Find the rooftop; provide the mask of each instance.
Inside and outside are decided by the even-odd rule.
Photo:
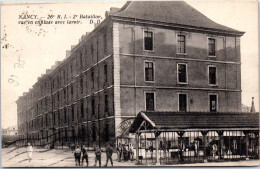
[[[185,2],[183,1],[132,1],[126,3],[118,12],[111,15],[114,16],[128,18],[132,18],[144,20],[155,21],[174,24],[177,25],[188,26],[195,27],[203,29],[220,30],[227,33],[235,33],[243,35],[244,32],[241,32],[237,30],[224,26],[213,21]]]
[[[225,112],[218,113],[202,112],[140,112],[137,116],[132,125],[129,132],[133,133],[136,132],[139,127],[142,130],[141,124],[145,121],[149,123],[150,127],[149,129],[157,129],[161,130],[170,129],[180,130],[199,129],[203,129],[226,130],[224,129],[230,130],[231,128],[235,129],[246,130],[251,130],[249,129],[255,130],[255,129],[259,130],[259,113],[247,113]]]

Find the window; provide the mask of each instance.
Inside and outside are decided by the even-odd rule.
[[[209,84],[214,85],[218,84],[217,83],[216,74],[216,67],[214,66],[209,66]]]
[[[45,118],[45,125],[48,126],[48,115],[46,113]]]
[[[73,65],[72,64],[70,65],[71,69],[71,78],[73,75]],[[73,62],[73,61],[72,60],[72,62]]]
[[[60,111],[57,112],[58,116],[58,123],[59,125],[61,121],[60,112]]]
[[[92,99],[92,104],[91,102],[92,110],[92,115],[95,115],[95,101],[93,97]]]
[[[53,112],[53,125],[56,125],[56,118],[55,120],[56,116],[55,118],[55,112]]]
[[[187,83],[187,64],[177,64],[178,70],[178,82],[181,83]]]
[[[67,99],[66,88],[65,87],[63,93],[64,91],[64,100],[66,103]]]
[[[106,55],[107,50],[106,52],[107,48],[107,40],[106,42],[107,37],[105,33],[103,36],[104,42],[104,52]]]
[[[91,78],[92,84],[92,88],[94,88],[94,70],[92,70],[91,73]]]
[[[67,66],[67,70],[66,79],[66,83],[68,83],[69,79],[69,66]]]
[[[217,110],[217,95],[215,94],[210,94],[209,96],[210,104],[209,102],[210,106],[209,104],[210,108],[210,112],[216,112]]]
[[[83,91],[83,77],[81,75],[80,80],[80,92],[82,95]]]
[[[57,93],[57,100],[59,106],[60,104],[60,96],[58,91]]]
[[[179,111],[185,111],[186,113],[187,109],[187,94],[179,94]]]
[[[71,100],[73,97],[73,85],[71,85]]]
[[[83,55],[84,54],[80,53],[80,69],[82,69],[83,65]]]
[[[105,64],[104,67],[104,83],[107,83],[108,79],[107,68],[107,64]]]
[[[209,38],[208,41],[208,52],[209,56],[215,56],[215,39],[211,38]]]
[[[92,43],[91,46],[91,53],[92,59],[92,63],[94,63],[94,48]]]
[[[109,136],[109,124],[105,124],[104,133],[104,139],[107,143],[108,142],[110,137]]]
[[[65,107],[64,112],[64,123],[68,122],[67,121],[67,109]]]
[[[41,127],[43,127],[43,116],[41,116]]]
[[[48,101],[46,97],[45,99],[45,111],[49,110],[48,109],[47,107],[48,105]]]
[[[150,93],[146,92],[145,94],[146,98],[146,110],[149,111],[154,111],[155,108],[154,107],[155,103],[154,105],[154,93],[152,92],[148,92]]]
[[[105,98],[105,109],[104,109],[107,114],[108,110],[108,95],[106,93]]]
[[[66,77],[65,68],[63,71],[63,79],[64,85],[66,83],[65,80],[66,82]]]
[[[72,119],[70,120],[74,121],[74,105],[72,105],[71,110],[71,117]]]
[[[85,101],[81,100],[81,118],[85,117],[84,116],[84,102]]]
[[[177,53],[185,54],[186,52],[186,42],[185,35],[178,35],[178,44]]]
[[[148,50],[152,51],[153,49],[153,32],[151,31],[144,31],[144,50]]]
[[[95,142],[96,140],[96,129],[94,124],[93,123],[92,130],[92,141]]]
[[[155,63],[151,62],[145,62],[145,81],[149,82],[154,81],[154,65],[153,64]]]

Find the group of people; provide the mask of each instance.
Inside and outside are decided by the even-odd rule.
[[[121,160],[128,161],[128,160],[132,160],[133,161],[134,152],[133,147],[131,144],[123,144],[119,143],[117,147],[117,149],[118,161],[121,162]],[[85,160],[87,168],[89,166],[88,153],[87,147],[84,145],[83,144],[81,148],[77,145],[75,148],[74,153],[75,162],[76,166],[83,166]],[[112,157],[113,153],[113,149],[110,144],[108,144],[105,151],[106,153],[106,163],[104,167],[107,167],[109,160],[111,164],[111,166],[113,166],[113,162]],[[97,166],[97,162],[99,163],[99,167],[101,167],[101,155],[102,151],[101,150],[98,146],[94,146],[95,160],[95,165],[93,166]],[[33,148],[29,142],[28,144],[27,151],[28,159],[29,157],[29,163],[32,159],[32,156]]]
[[[80,161],[82,161],[82,167],[85,159],[86,163],[87,168],[89,164],[88,158],[88,155],[87,148],[83,145],[81,149],[80,148],[79,146],[76,146],[76,148],[74,152],[74,154],[76,166],[80,166]],[[107,167],[109,160],[110,162],[113,167],[113,159],[112,161],[113,150],[109,143],[106,148],[106,163],[104,167]],[[97,162],[99,163],[99,167],[101,167],[101,155],[102,151],[101,150],[98,146],[94,146],[95,160],[95,165],[93,166],[97,166]]]
[[[117,150],[118,162],[121,162],[122,158],[124,161],[128,161],[129,159],[133,161],[134,152],[133,147],[131,144],[123,144],[119,143],[117,147]]]

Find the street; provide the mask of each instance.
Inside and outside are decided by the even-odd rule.
[[[48,149],[34,149],[32,160],[33,161],[29,162],[27,157],[26,148],[21,148],[17,149],[13,148],[2,148],[2,167],[75,167],[75,163],[74,158],[72,151],[65,149],[50,150]],[[249,161],[227,162],[215,162],[201,163],[187,164],[183,164],[169,165],[172,166],[186,167],[193,166],[255,166],[259,165],[259,160],[251,160]],[[121,167],[125,166],[127,167],[132,166],[136,166],[135,161],[120,162],[116,161],[117,157],[117,153],[113,153],[113,158],[114,166]],[[95,162],[94,155],[94,151],[88,152],[89,160],[89,167],[93,167]],[[103,151],[102,156],[102,167],[105,165],[106,157],[105,153]],[[108,168],[112,165],[109,163]],[[84,162],[84,167],[87,164]],[[153,164],[148,166],[154,166]],[[137,165],[140,166],[145,166],[143,165]]]

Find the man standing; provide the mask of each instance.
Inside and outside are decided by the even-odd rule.
[[[133,161],[134,151],[132,144],[130,142],[129,147],[130,157],[131,161]]]
[[[76,166],[80,166],[80,165],[81,151],[79,147],[80,146],[77,146],[74,153],[75,160]]]
[[[30,143],[28,143],[27,152],[28,157],[29,159],[29,163],[32,159],[33,148]]]
[[[121,162],[122,154],[122,147],[120,142],[117,147],[117,150],[118,162]]]
[[[216,155],[217,149],[217,145],[214,143],[212,147],[213,154],[213,158],[214,160]]]
[[[87,148],[84,146],[83,145],[82,152],[83,156],[82,157],[82,165],[83,167],[83,163],[84,159],[86,159],[86,163],[88,168],[88,159]]]
[[[108,144],[106,150],[106,157],[107,155],[106,163],[105,167],[107,167],[107,166],[109,159],[113,168],[113,164],[112,157],[113,151],[111,147],[110,148],[110,144]]]
[[[101,150],[97,147],[95,147],[95,168],[98,160],[99,162],[99,167],[101,167]]]

